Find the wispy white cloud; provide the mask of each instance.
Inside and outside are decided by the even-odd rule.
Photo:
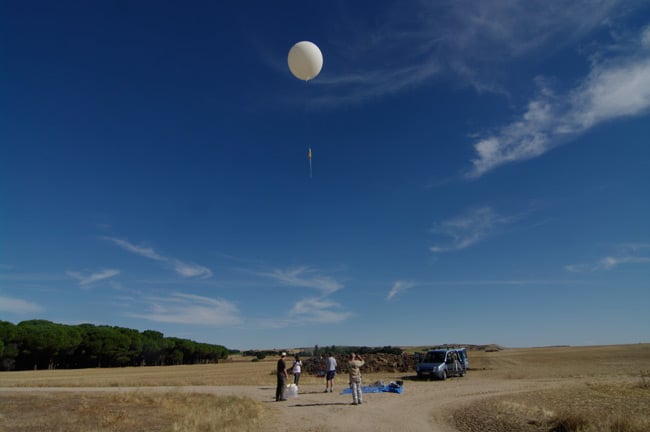
[[[564,266],[564,268],[567,272],[575,273],[579,273],[591,271],[594,271],[595,267],[594,265],[580,264],[568,264]]]
[[[403,281],[399,280],[401,281],[396,281],[393,285],[386,298],[386,300],[390,300],[392,299],[397,295],[409,289],[415,285],[415,283],[410,281]]]
[[[342,310],[341,304],[322,298],[306,298],[296,302],[290,313],[292,321],[296,320],[304,324],[315,324],[338,323],[345,321],[352,315],[350,312]]]
[[[523,161],[536,157],[602,123],[622,118],[647,114],[650,109],[650,45],[647,41],[648,28],[621,46],[620,40],[611,56],[605,57],[595,56],[589,73],[573,90],[558,96],[543,79],[538,79],[539,91],[537,96],[529,102],[520,117],[496,131],[479,139],[474,145],[476,156],[471,162],[473,167],[464,174],[469,178],[477,178],[492,170],[505,164]]]
[[[285,269],[276,268],[270,271],[260,272],[254,272],[258,276],[272,280],[283,286],[311,289],[318,291],[320,296],[297,299],[289,314],[290,320],[274,320],[271,325],[276,328],[285,327],[289,325],[298,325],[332,323],[339,323],[348,319],[353,314],[344,309],[339,303],[332,301],[329,297],[344,287],[342,283],[315,268],[307,266],[301,266]]]
[[[571,104],[567,121],[562,123],[559,132],[582,132],[600,123],[621,117],[634,116],[647,113],[650,102],[650,47],[646,47],[642,54],[619,58],[601,64],[595,65],[588,77],[570,96]]]
[[[237,307],[233,302],[221,299],[180,293],[176,293],[166,297],[144,298],[146,312],[140,313],[131,313],[127,316],[148,320],[155,322],[226,327],[239,325],[242,321]]]
[[[136,254],[149,259],[160,261],[167,261],[168,259],[155,252],[153,248],[145,246],[134,245],[126,240],[110,237],[103,237],[103,239],[111,242],[125,250]]]
[[[358,102],[422,86],[439,77],[446,79],[451,77],[456,84],[473,86],[478,91],[506,93],[505,84],[510,63],[528,55],[546,55],[559,47],[580,39],[598,27],[610,16],[621,11],[623,2],[619,0],[592,1],[588,0],[531,0],[524,2],[493,0],[478,2],[471,0],[460,0],[444,2],[430,0],[397,4],[388,8],[375,8],[360,19],[352,20],[349,14],[337,22],[339,39],[330,40],[333,50],[325,53],[326,66],[314,84],[327,88],[320,96],[309,98],[315,103],[335,105]],[[332,63],[337,69],[331,70]]]
[[[169,262],[171,262],[174,269],[178,274],[184,277],[193,278],[207,278],[212,276],[212,271],[206,267],[191,263],[185,263],[177,259],[173,259]]]
[[[650,263],[650,256],[639,255],[639,252],[650,248],[650,245],[641,243],[629,243],[616,246],[617,254],[604,257],[592,263],[582,264],[571,264],[564,266],[565,270],[573,273],[605,271],[614,269],[622,265],[629,264],[646,264]]]
[[[634,0],[627,2],[620,0],[609,0],[594,2],[590,0],[532,0],[524,2],[493,0],[478,2],[471,0],[461,0],[450,2],[424,1],[424,12],[421,19],[430,29],[436,29],[444,42],[436,54],[444,59],[455,78],[470,85],[480,92],[492,92],[508,94],[507,84],[512,63],[526,57],[535,56],[536,60],[548,56],[557,50],[576,42],[612,21],[612,16],[625,17],[624,9],[643,0]]]
[[[650,263],[650,257],[638,256],[608,256],[598,260],[597,262],[590,264],[571,264],[564,267],[566,271],[575,273],[588,272],[594,272],[602,270],[612,270],[617,267],[624,264],[645,264]]]
[[[416,87],[441,71],[441,65],[433,59],[426,63],[414,65],[406,65],[396,69],[379,69],[320,79],[318,83],[324,85],[340,88],[340,92],[326,92],[315,98],[312,102],[323,105],[333,105],[362,102],[383,95],[396,93],[405,89]]]
[[[498,279],[494,280],[459,280],[419,282],[418,286],[433,286],[437,287],[452,286],[534,286],[538,285],[547,286],[578,285],[583,283],[582,281],[569,279],[565,280],[559,279]]]
[[[16,298],[5,296],[0,296],[0,312],[19,314],[28,314],[40,312],[45,309],[43,307],[35,303]]]
[[[149,259],[166,263],[179,275],[186,278],[208,278],[213,275],[212,271],[208,268],[197,264],[184,262],[178,259],[164,256],[155,251],[152,247],[136,245],[126,240],[112,237],[102,237],[103,239],[113,243],[114,244],[127,251]]]
[[[610,270],[614,268],[623,264],[639,264],[650,263],[650,257],[634,256],[621,256],[617,257],[611,256],[603,258],[598,263],[600,267],[606,270]]]
[[[453,34],[458,36],[449,44],[458,49],[469,50],[469,53],[460,52],[456,55],[462,58],[474,55],[480,60],[508,57],[518,57],[545,48],[550,44],[563,44],[582,37],[603,24],[603,20],[621,5],[621,0],[608,0],[595,2],[588,0],[530,0],[524,3],[511,1],[493,0],[478,2],[471,0],[459,0],[451,2],[439,2],[433,1],[423,2],[430,13],[423,18],[431,24],[436,24],[442,27],[441,31],[448,35]]]
[[[625,250],[638,251],[643,250],[650,249],[650,244],[644,243],[624,243],[619,245],[619,248],[621,248],[621,250]]]
[[[77,280],[81,286],[91,285],[92,284],[99,281],[109,279],[120,274],[120,270],[111,269],[107,269],[94,273],[85,274],[81,272],[71,271],[67,271],[66,274],[71,277]]]
[[[313,104],[336,105],[360,102],[428,85],[436,79],[450,80],[458,86],[471,86],[479,92],[492,92],[508,95],[513,91],[508,87],[510,66],[526,57],[540,58],[584,39],[588,35],[598,38],[597,30],[608,30],[617,35],[610,46],[601,46],[591,57],[590,71],[571,90],[556,90],[541,78],[537,78],[538,88],[535,96],[529,99],[511,122],[481,133],[473,144],[475,154],[462,174],[466,179],[475,179],[501,166],[535,158],[605,122],[647,113],[650,106],[650,25],[633,35],[619,34],[614,29],[645,0],[531,0],[526,2],[457,0],[452,2],[424,1],[396,5],[388,9],[377,8],[358,21],[341,21],[340,41],[330,41],[334,48],[328,56],[335,56],[331,63],[337,69],[326,68],[314,82],[324,90],[309,97]]]
[[[440,253],[461,250],[471,246],[498,232],[499,229],[512,223],[519,218],[516,216],[506,216],[500,215],[490,207],[485,206],[471,209],[464,214],[439,223],[435,223],[431,230],[433,234],[439,237],[446,239],[430,248],[431,252]]]
[[[325,295],[330,294],[343,288],[343,284],[328,276],[324,275],[318,270],[314,268],[306,266],[284,269],[275,269],[269,272],[258,272],[257,275],[274,280],[282,285],[288,286],[310,288],[320,291]]]

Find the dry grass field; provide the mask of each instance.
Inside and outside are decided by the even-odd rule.
[[[650,346],[646,344],[634,345],[573,348],[565,347],[507,350],[497,353],[485,353],[477,357],[477,363],[486,370],[483,376],[506,380],[537,380],[540,384],[546,381],[554,383],[550,388],[541,390],[533,388],[529,391],[485,397],[475,401],[465,409],[456,411],[454,417],[456,427],[462,431],[576,431],[589,432],[604,431],[635,432],[650,431]]]
[[[302,376],[300,396],[286,403],[273,403],[275,382],[274,369],[276,359],[254,362],[240,358],[228,363],[190,366],[14,372],[0,372],[0,431],[24,432],[47,431],[217,431],[262,430],[281,431],[298,429],[304,431],[372,430],[487,431],[606,431],[633,432],[650,431],[650,344],[617,346],[511,349],[495,352],[470,351],[471,368],[467,376],[442,382],[416,381],[411,375],[380,373],[364,376],[364,381],[405,379],[404,394],[369,394],[363,407],[350,407],[347,395],[322,394],[323,382],[321,378]],[[345,388],[346,377],[339,375],[336,382],[337,390]]]

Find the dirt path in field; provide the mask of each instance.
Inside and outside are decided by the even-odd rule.
[[[455,431],[452,420],[453,411],[482,397],[513,394],[562,386],[571,380],[536,379],[504,380],[470,375],[466,377],[434,382],[418,381],[404,381],[404,393],[372,393],[364,395],[364,405],[353,406],[351,395],[340,394],[344,387],[338,386],[333,393],[324,393],[321,385],[301,385],[299,396],[284,402],[274,402],[275,388],[270,386],[197,386],[175,387],[112,387],[98,388],[94,387],[74,388],[0,388],[0,393],[21,392],[120,392],[139,391],[143,392],[178,391],[224,395],[244,396],[260,402],[269,407],[275,418],[274,424],[265,425],[265,430],[280,432],[301,430],[322,432],[337,431],[385,431],[414,432],[419,431],[450,432]]]

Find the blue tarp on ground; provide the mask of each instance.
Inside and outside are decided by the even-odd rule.
[[[375,393],[388,392],[401,394],[403,390],[403,387],[399,385],[391,383],[392,384],[377,386],[362,386],[362,393]],[[351,394],[352,392],[351,388],[345,388],[340,394]]]

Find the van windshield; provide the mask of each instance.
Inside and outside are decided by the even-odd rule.
[[[434,351],[432,352],[428,352],[425,356],[423,362],[428,363],[443,363],[445,360],[445,352],[438,351]]]

